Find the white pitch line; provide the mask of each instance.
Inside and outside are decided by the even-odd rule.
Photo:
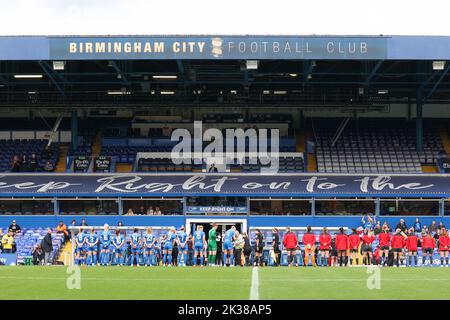
[[[259,300],[259,284],[258,267],[254,266],[252,270],[252,277],[251,284],[250,295],[249,300]]]

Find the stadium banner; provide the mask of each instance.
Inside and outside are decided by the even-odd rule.
[[[236,36],[222,35],[200,36],[185,35],[185,36],[30,36],[0,36],[0,60],[81,60],[124,59],[128,60],[143,59],[240,59],[244,60],[289,59],[375,60],[430,60],[435,59],[450,60],[450,37],[446,36],[292,36],[260,36],[254,35]]]
[[[189,214],[195,214],[214,213],[221,213],[244,214],[248,211],[247,207],[240,207],[220,206],[190,206],[186,207],[186,213]]]
[[[111,163],[111,157],[103,156],[99,156],[94,158],[94,172],[108,172],[110,171]]]
[[[279,196],[310,197],[331,196],[342,197],[346,196],[427,197],[437,198],[450,197],[450,175],[445,174],[391,175],[372,175],[290,174],[265,175],[232,173],[226,174],[105,174],[92,173],[90,174],[4,174],[0,176],[0,196],[122,196],[189,196],[193,195],[202,196]]]
[[[442,168],[445,173],[450,173],[450,157],[446,157],[442,159]]]
[[[16,265],[17,257],[15,253],[3,253],[1,254],[0,255],[0,265],[7,265],[5,266],[12,265]]]
[[[50,58],[71,60],[84,59],[386,59],[386,37],[339,37],[257,36],[187,36],[185,37],[67,37],[50,38]]]
[[[74,158],[74,164],[73,168],[74,172],[86,172],[89,167],[90,163],[90,161],[88,157],[86,156],[78,156]]]

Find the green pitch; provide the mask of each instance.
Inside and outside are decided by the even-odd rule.
[[[252,276],[253,268],[211,268],[113,267],[80,267],[80,289],[68,289],[67,283],[72,286],[78,282],[67,271],[67,267],[11,267],[1,266],[0,271],[1,284],[0,299],[220,299],[249,299],[253,287],[253,293],[260,299],[437,299],[450,299],[450,292],[447,285],[450,280],[450,268],[380,268],[380,289],[369,290],[367,284],[370,274],[366,273],[367,268],[258,268],[257,275]],[[372,286],[378,283],[371,277]]]

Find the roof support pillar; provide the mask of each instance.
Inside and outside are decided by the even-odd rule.
[[[419,152],[423,151],[423,102],[422,91],[419,89],[416,94],[416,150]]]
[[[71,116],[71,134],[72,150],[76,150],[78,147],[78,119],[77,110],[73,110]]]

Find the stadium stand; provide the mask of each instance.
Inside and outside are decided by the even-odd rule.
[[[428,128],[424,133],[424,146],[422,152],[417,152],[415,146],[415,135],[413,131],[399,126],[391,127],[385,122],[378,121],[371,124],[359,123],[359,128],[346,128],[333,147],[332,139],[335,132],[322,123],[316,130],[316,152],[318,172],[337,173],[422,173],[422,165],[436,165],[436,156],[444,150],[440,137],[433,128]]]
[[[39,228],[23,228],[20,232],[15,234],[15,240],[17,248],[16,255],[17,253],[17,264],[25,264],[25,258],[31,259],[33,249],[36,245],[40,244],[47,231],[45,228]],[[57,259],[59,252],[62,247],[63,243],[63,235],[55,232],[57,231],[52,229],[52,238],[53,250],[52,254],[55,261]],[[5,227],[3,230],[7,230]]]
[[[15,157],[19,160],[20,164],[18,171],[23,172],[31,171],[28,164],[23,165],[21,160],[24,155],[29,161],[34,153],[37,159],[37,166],[36,170],[32,170],[33,171],[53,171],[57,163],[59,155],[59,151],[58,144],[54,143],[50,146],[50,152],[46,153],[45,151],[48,140],[38,139],[29,139],[21,140],[16,139],[12,140],[0,140],[0,172],[12,172],[13,162]],[[45,170],[47,162],[50,162],[53,169],[49,170]]]

